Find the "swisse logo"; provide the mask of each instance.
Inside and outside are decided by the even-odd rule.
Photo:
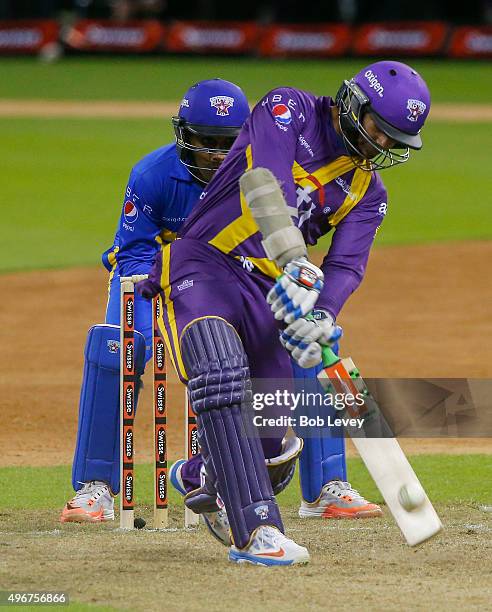
[[[98,26],[92,26],[87,29],[86,34],[87,41],[92,44],[98,45],[121,46],[128,47],[139,46],[143,44],[145,40],[145,33],[143,29],[125,28],[105,28]]]
[[[160,299],[156,299],[155,302],[155,316],[157,320],[160,318],[161,314],[161,304]]]
[[[380,83],[376,74],[369,69],[363,74],[369,83],[369,86],[379,95],[382,99],[384,95],[384,87]]]
[[[125,439],[124,443],[125,457],[130,459],[133,455],[133,431],[128,429],[125,433]]]
[[[165,397],[166,391],[165,386],[161,383],[159,383],[156,389],[156,408],[158,412],[158,413],[163,414],[165,410]]]
[[[125,312],[125,317],[126,325],[129,327],[133,327],[134,319],[134,302],[132,298],[128,298],[126,303]]]
[[[370,44],[375,48],[384,49],[390,48],[393,49],[420,49],[429,44],[429,34],[423,30],[390,31],[386,30],[373,31],[369,39]]]
[[[160,428],[157,433],[157,453],[159,462],[165,461],[166,449],[166,432],[164,428]]]
[[[468,37],[466,42],[469,50],[480,53],[485,53],[492,52],[492,36],[488,34],[471,33]]]
[[[297,50],[318,51],[328,50],[332,48],[335,38],[331,33],[319,33],[303,32],[299,33],[291,32],[282,32],[277,38],[277,45],[279,49],[293,51]]]
[[[244,42],[244,35],[240,30],[224,29],[212,29],[204,30],[192,28],[187,28],[183,35],[183,42],[189,46],[193,47],[202,46],[221,48],[234,48],[240,45]]]
[[[134,348],[132,342],[130,342],[126,345],[125,350],[125,361],[126,367],[128,371],[132,371],[133,369]]]
[[[166,473],[162,471],[161,471],[158,476],[158,486],[157,491],[159,500],[164,501],[166,500],[167,496],[167,480]]]
[[[155,357],[156,367],[160,370],[162,370],[164,366],[164,345],[163,341],[159,339],[156,343],[155,346]]]
[[[133,387],[130,385],[126,387],[125,392],[125,410],[127,415],[131,415],[133,411],[133,406],[134,392]]]
[[[27,48],[38,46],[42,41],[42,34],[40,30],[30,29],[16,29],[12,30],[0,30],[0,48],[4,47]]]
[[[198,432],[196,427],[191,430],[190,435],[190,445],[191,455],[195,455],[198,454],[199,450],[198,439]]]
[[[125,480],[124,487],[124,491],[125,499],[128,503],[132,502],[133,498],[133,475],[131,474],[127,474]]]

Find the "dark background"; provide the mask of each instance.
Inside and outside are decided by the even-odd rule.
[[[468,0],[464,2],[440,0],[427,0],[423,2],[397,2],[393,0],[326,0],[322,2],[302,3],[292,0],[268,0],[240,3],[229,0],[40,0],[0,0],[0,19],[60,18],[67,17],[110,18],[122,21],[134,18],[155,18],[164,20],[181,19],[238,20],[251,20],[263,23],[277,22],[282,23],[308,23],[331,22],[362,23],[377,21],[420,20],[441,20],[455,24],[492,24],[492,0]]]

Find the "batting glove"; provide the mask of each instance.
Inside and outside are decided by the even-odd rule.
[[[278,277],[274,286],[267,295],[267,300],[276,319],[281,320],[288,324],[308,314],[313,308],[323,287],[324,274],[320,269],[303,258],[290,261],[285,267],[283,274]]]
[[[321,310],[315,310],[306,318],[301,318],[293,322],[281,333],[280,340],[284,347],[291,352],[292,357],[300,367],[309,368],[316,366],[322,361],[322,349],[321,345],[331,345],[341,338],[342,334],[342,328],[334,323],[333,317],[328,312]]]

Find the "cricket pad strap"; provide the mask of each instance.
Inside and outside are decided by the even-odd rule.
[[[285,489],[291,481],[295,473],[296,462],[303,448],[303,439],[294,436],[284,438],[282,445],[282,452],[279,456],[265,459],[265,461],[272,486],[274,494],[277,495]]]
[[[223,500],[228,516],[235,545],[239,548],[246,548],[255,529],[262,525],[271,525],[283,530],[280,514],[271,486],[258,433],[252,422],[251,387],[247,358],[240,339],[234,328],[222,318],[210,317],[195,321],[184,330],[181,339],[181,352],[189,381],[188,386],[192,408],[197,416],[198,438],[208,479]]]

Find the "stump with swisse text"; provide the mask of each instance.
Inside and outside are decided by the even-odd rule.
[[[145,279],[144,274],[121,278],[120,326],[120,529],[133,529],[135,504],[134,487],[135,478],[134,461],[134,425],[137,389],[137,379],[135,367],[135,283]],[[152,345],[154,426],[153,430],[154,446],[154,528],[161,529],[168,527],[168,504],[167,403],[166,361],[164,342],[160,335],[158,325],[162,306],[160,295],[152,299],[153,340]],[[193,412],[185,389],[184,405],[185,427],[185,458],[190,458],[199,452],[197,437],[196,417]],[[199,524],[199,517],[185,507],[184,526],[189,527]]]

